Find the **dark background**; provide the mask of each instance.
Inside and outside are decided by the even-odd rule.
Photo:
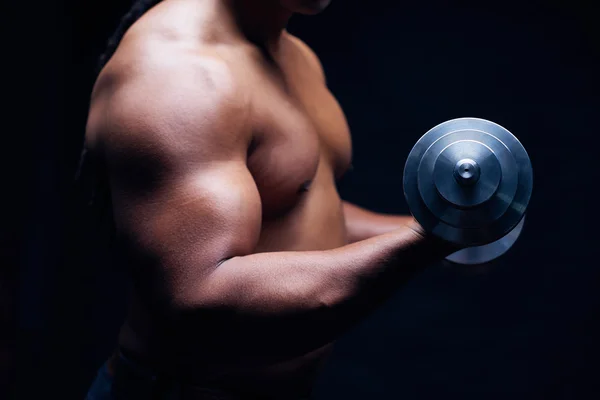
[[[346,112],[354,142],[354,168],[339,184],[343,198],[381,212],[408,213],[400,186],[404,161],[413,144],[428,129],[445,120],[466,115],[493,120],[514,132],[529,152],[535,172],[534,191],[523,234],[512,250],[499,261],[480,267],[433,266],[417,276],[377,312],[342,338],[316,388],[315,398],[361,399],[365,398],[558,399],[600,398],[599,361],[600,272],[596,256],[597,182],[599,34],[592,2],[490,2],[458,1],[387,2],[335,0],[321,16],[293,18],[288,29],[306,41],[322,59],[330,88]],[[24,2],[8,4],[5,65],[11,69],[6,84],[14,89],[7,119],[5,158],[15,159],[5,174],[5,232],[2,237],[5,266],[2,270],[3,323],[17,323],[16,337],[11,329],[2,329],[2,367],[17,399],[42,395],[82,399],[96,371],[114,347],[117,331],[123,317],[127,274],[110,262],[106,244],[94,228],[83,228],[72,217],[70,189],[80,151],[96,61],[122,14],[129,8],[129,1],[90,0],[83,2]]]

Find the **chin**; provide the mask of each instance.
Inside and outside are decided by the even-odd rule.
[[[319,13],[323,11],[330,4],[331,0],[284,0],[283,2],[285,6],[293,12],[296,13],[308,15],[314,15]]]

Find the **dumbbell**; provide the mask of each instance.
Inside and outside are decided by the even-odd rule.
[[[506,129],[494,122],[477,118],[458,118],[441,123],[428,131],[417,141],[408,156],[403,175],[403,191],[410,210],[418,223],[429,233],[449,242],[460,245],[463,249],[447,257],[448,261],[461,264],[479,264],[488,262],[502,255],[516,242],[523,228],[526,210],[532,193],[533,177],[532,167],[528,154],[517,138]]]

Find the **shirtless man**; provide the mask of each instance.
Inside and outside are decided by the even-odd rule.
[[[122,258],[132,271],[135,288],[128,318],[119,336],[119,351],[109,361],[90,391],[90,398],[101,398],[100,391],[113,390],[112,398],[167,398],[167,394],[185,393],[188,398],[242,398],[294,399],[309,396],[317,372],[334,340],[385,300],[416,271],[458,249],[425,234],[412,218],[372,213],[341,200],[334,184],[351,162],[351,137],[342,110],[327,88],[320,61],[304,42],[284,31],[292,13],[316,14],[327,6],[328,0],[164,0],[145,13],[125,34],[114,55],[102,71],[94,87],[86,135],[88,150],[104,161],[111,191],[114,220]]]

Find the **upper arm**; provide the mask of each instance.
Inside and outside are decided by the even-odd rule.
[[[102,139],[102,152],[105,157],[111,186],[114,215],[117,231],[126,248],[129,261],[134,263],[137,283],[158,302],[171,305],[187,301],[186,297],[222,260],[252,252],[259,237],[261,221],[261,205],[258,190],[246,164],[246,155],[250,137],[245,118],[246,107],[233,90],[219,77],[170,74],[167,78],[126,85],[106,103],[101,131]]]

